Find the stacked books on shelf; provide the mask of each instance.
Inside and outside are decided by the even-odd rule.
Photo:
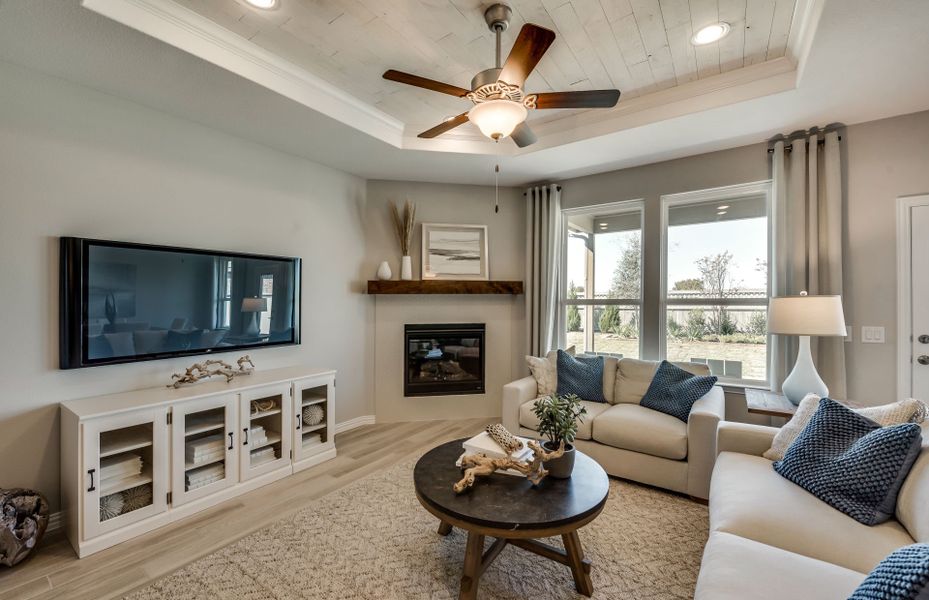
[[[121,481],[127,481],[137,477],[141,474],[143,466],[142,458],[137,454],[126,452],[101,459],[101,469],[100,473],[101,487],[105,489],[111,489],[118,488]]]
[[[322,444],[322,438],[321,434],[317,433],[304,434],[302,441],[303,448],[307,449],[317,445]]]
[[[249,440],[252,446],[255,446],[263,444],[267,442],[267,433],[262,425],[252,425],[249,432]]]
[[[224,443],[224,438],[223,434],[217,434],[189,441],[185,445],[185,458],[188,463],[194,466],[198,466],[216,462],[224,459],[226,450]]]
[[[186,487],[187,491],[191,491],[221,480],[225,477],[225,466],[222,462],[209,465],[186,472]]]
[[[506,451],[485,431],[463,442],[463,452],[456,463],[457,466],[461,466],[461,461],[463,457],[468,455],[483,454],[488,457],[493,458],[505,458],[509,457],[515,460],[527,461],[532,459],[533,455],[532,451],[528,446],[529,439],[517,436],[517,439],[523,442],[523,449],[508,455]],[[518,471],[511,469],[496,472],[519,476],[525,476]]]
[[[250,455],[251,467],[256,467],[269,462],[276,460],[277,457],[274,450],[273,446],[268,446],[252,451]]]

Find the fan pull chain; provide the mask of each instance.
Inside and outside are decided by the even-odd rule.
[[[499,213],[499,170],[500,172],[499,164],[496,164],[495,167],[495,213]]]

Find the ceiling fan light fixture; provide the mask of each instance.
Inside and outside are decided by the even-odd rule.
[[[468,113],[469,120],[475,124],[485,136],[495,140],[508,137],[518,125],[526,120],[528,113],[527,109],[520,103],[503,99],[498,99],[477,103]]]
[[[267,10],[273,9],[278,6],[279,0],[245,0],[248,4],[256,8]]]
[[[696,32],[691,39],[691,43],[696,46],[705,45],[718,41],[724,37],[729,33],[731,28],[728,22],[719,22],[705,26]]]

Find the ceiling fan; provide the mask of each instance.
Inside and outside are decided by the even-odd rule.
[[[468,111],[450,118],[430,129],[419,134],[419,138],[433,138],[469,121],[475,123],[484,135],[496,141],[509,135],[520,148],[536,142],[537,138],[525,122],[529,109],[578,108],[611,108],[619,101],[620,91],[615,89],[527,94],[523,90],[524,82],[555,39],[555,33],[548,29],[528,23],[523,26],[505,62],[501,65],[501,35],[508,27],[512,12],[510,7],[500,3],[490,6],[484,13],[485,21],[496,36],[496,66],[478,73],[472,80],[470,90],[449,84],[390,69],[382,75],[386,79],[470,100],[475,105]]]

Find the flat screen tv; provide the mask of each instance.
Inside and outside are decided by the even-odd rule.
[[[300,259],[229,252],[159,246],[68,237],[60,241],[60,368],[67,369],[295,344],[300,342]]]

